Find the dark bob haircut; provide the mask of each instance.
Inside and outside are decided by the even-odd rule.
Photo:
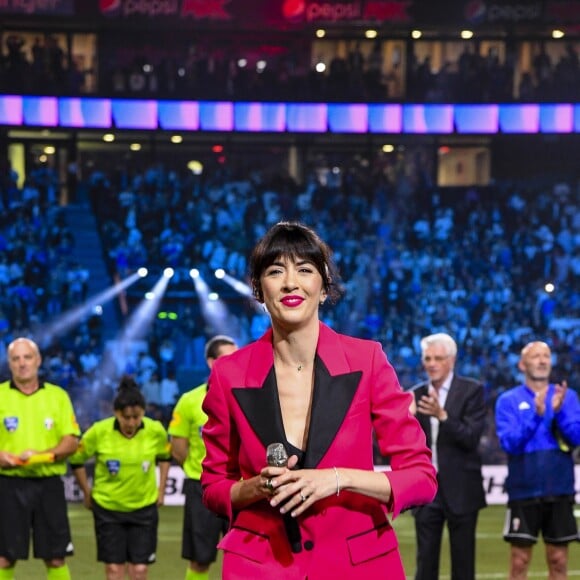
[[[120,383],[117,389],[117,394],[113,402],[114,411],[121,411],[128,407],[132,407],[136,406],[146,410],[146,402],[142,392],[133,378],[129,375],[125,375],[121,379]]]
[[[332,252],[328,245],[310,228],[298,222],[291,222],[283,221],[274,225],[256,245],[250,257],[250,279],[254,295],[259,302],[263,302],[263,296],[260,279],[265,270],[277,260],[283,258],[294,260],[299,259],[305,260],[313,264],[322,277],[324,290],[330,302],[335,302],[343,295],[343,290],[340,285],[338,272],[332,258]]]

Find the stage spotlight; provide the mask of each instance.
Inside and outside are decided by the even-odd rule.
[[[170,267],[168,267],[164,269],[163,274],[164,277],[169,278],[173,277],[174,273],[174,269]]]
[[[148,272],[148,269],[144,267],[142,267],[137,270],[137,272],[138,276],[142,278],[147,276]]]
[[[215,270],[214,274],[217,279],[223,279],[225,276],[225,270],[221,268],[219,268]]]
[[[139,280],[139,275],[134,273],[123,281],[119,282],[87,300],[86,302],[59,316],[55,319],[41,326],[34,334],[32,338],[41,348],[45,348],[50,345],[55,338],[67,332],[72,328],[77,325],[88,315],[92,313],[101,315],[103,310],[103,304],[122,294],[125,289],[134,283]],[[100,309],[100,314],[96,311]]]
[[[114,382],[119,374],[125,372],[128,362],[133,355],[136,345],[146,339],[158,311],[170,279],[161,275],[154,286],[145,294],[144,298],[131,315],[124,326],[115,339],[108,345],[106,355],[101,366],[101,375],[104,380],[110,380]]]
[[[219,294],[216,292],[210,292],[208,295],[208,300],[216,302],[215,301],[219,300]]]
[[[192,268],[189,273],[191,278],[195,280],[195,279],[199,278],[200,274],[199,270],[195,268]]]
[[[103,312],[103,307],[99,304],[100,305],[96,305],[93,310],[93,313],[98,316],[102,316]]]
[[[253,293],[251,288],[245,283],[229,275],[224,272],[224,276],[222,278],[225,282],[240,294],[240,295],[248,297],[253,297]]]

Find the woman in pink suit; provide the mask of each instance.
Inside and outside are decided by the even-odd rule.
[[[272,326],[261,339],[214,363],[203,408],[209,417],[202,433],[207,451],[201,479],[206,506],[229,519],[231,527],[218,546],[223,550],[223,579],[321,579],[380,578],[405,579],[397,541],[388,516],[395,518],[402,510],[431,501],[436,493],[436,478],[422,429],[408,410],[412,399],[402,389],[379,343],[340,335],[319,321],[319,307],[327,300],[334,301],[340,293],[329,247],[310,229],[298,223],[281,222],[272,227],[253,251],[250,264],[253,292],[270,314]],[[266,459],[268,445],[281,441],[290,457],[284,467]],[[373,471],[373,432],[383,455],[390,457],[390,472]]]

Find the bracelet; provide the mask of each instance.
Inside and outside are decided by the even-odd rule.
[[[336,496],[338,497],[340,494],[340,483],[339,474],[337,469],[334,465],[333,468],[335,473],[336,483]]]

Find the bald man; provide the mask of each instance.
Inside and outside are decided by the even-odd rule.
[[[8,347],[7,356],[12,379],[0,384],[0,515],[0,580],[13,580],[16,561],[28,559],[31,530],[34,544],[34,557],[44,559],[48,580],[70,580],[70,573],[65,558],[73,552],[62,476],[67,472],[66,460],[77,448],[80,432],[69,395],[60,387],[41,380],[38,375],[42,360],[37,344],[28,338],[16,338]]]
[[[511,544],[509,580],[526,580],[534,544],[542,532],[546,550],[546,559],[550,580],[562,580],[567,579],[568,543],[579,540],[578,530],[573,511],[575,487],[572,448],[580,444],[580,404],[576,393],[568,389],[565,380],[560,384],[549,383],[552,364],[550,347],[544,342],[536,341],[529,343],[522,349],[518,367],[523,374],[524,383],[505,392],[498,399],[496,405],[496,428],[501,446],[508,455],[508,477],[506,483],[508,507],[504,529],[504,539]]]

